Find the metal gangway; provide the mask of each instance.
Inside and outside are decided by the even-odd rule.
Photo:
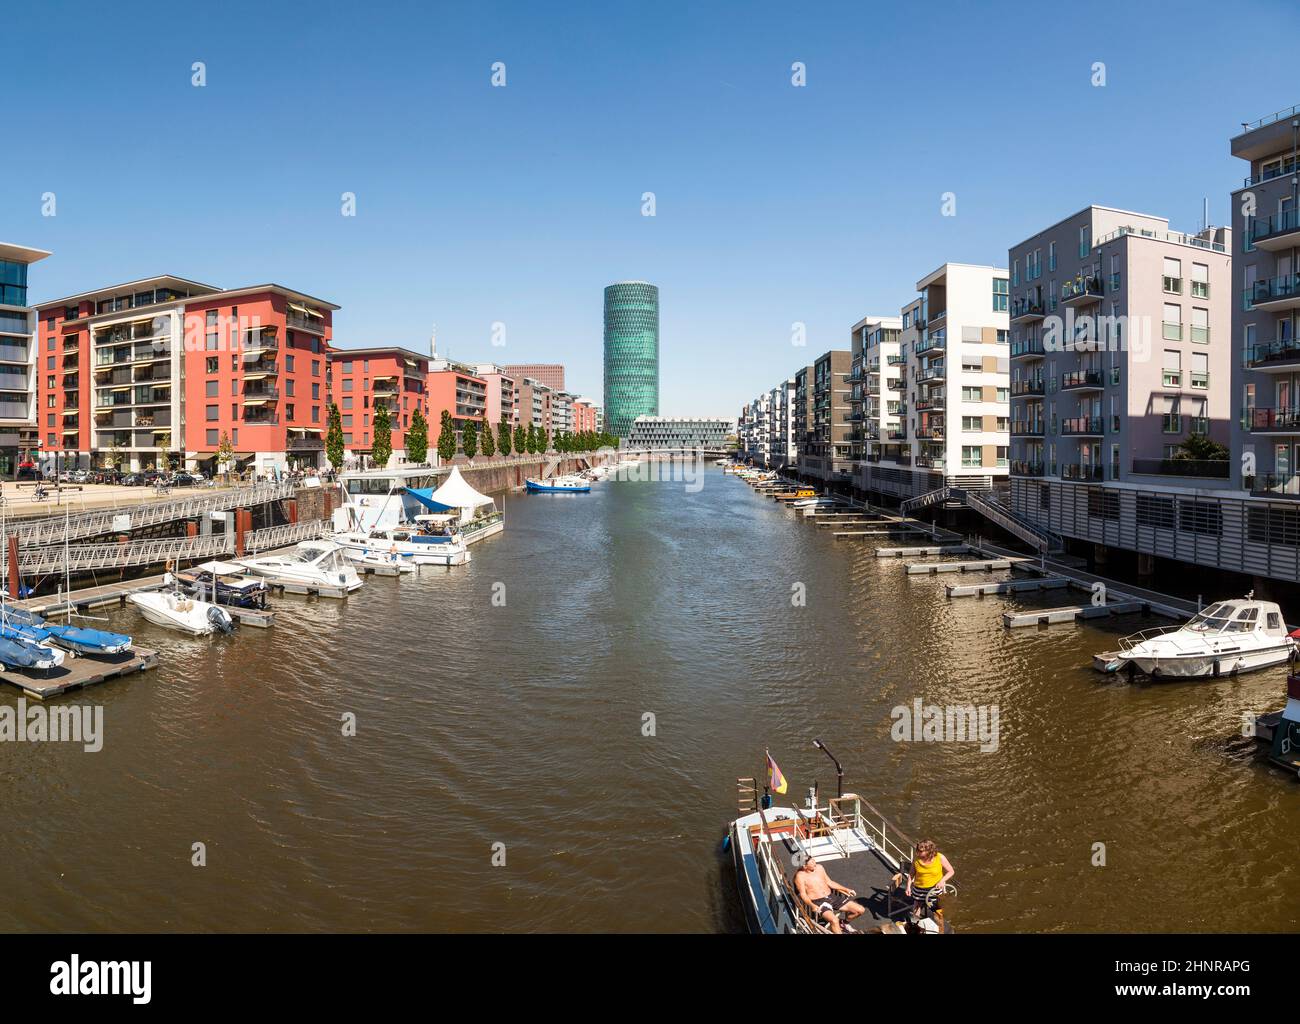
[[[104,543],[20,548],[18,565],[22,576],[28,577],[122,570],[171,562],[179,563],[235,554],[236,536],[232,531],[205,535],[141,540],[122,543]],[[247,532],[244,539],[245,551],[251,553],[282,547],[305,540],[318,539],[326,534],[329,525],[320,519],[272,527]],[[6,578],[8,573],[7,547],[0,556],[0,566]]]
[[[910,515],[917,511],[942,503],[955,502],[970,508],[1024,542],[1037,551],[1050,554],[1064,552],[1065,546],[1063,538],[1036,525],[999,502],[990,491],[974,490],[948,485],[904,501],[899,509],[905,514]]]
[[[292,497],[297,486],[289,482],[258,484],[248,487],[209,494],[195,494],[172,500],[94,510],[72,514],[12,520],[6,526],[6,535],[18,537],[20,546],[37,547],[84,539],[119,531],[124,516],[130,531],[177,520],[195,518],[217,511],[224,511]]]

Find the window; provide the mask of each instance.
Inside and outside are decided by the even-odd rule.
[[[285,380],[285,392],[286,396],[293,396],[295,393],[295,381],[292,377]]]
[[[206,429],[206,444],[211,447],[216,447],[219,443],[218,429]]]
[[[237,447],[239,442],[239,437],[238,428],[233,428],[230,433],[231,441],[232,445]]]
[[[294,362],[295,356],[288,354],[285,357],[285,366],[286,372],[293,372],[294,368]]]
[[[978,445],[972,446],[962,446],[962,464],[963,468],[975,468],[982,467],[983,463],[983,451],[982,447]]]
[[[205,417],[208,422],[219,421],[219,406],[215,404],[206,405]]]
[[[1164,307],[1162,328],[1164,340],[1182,341],[1182,325],[1181,306],[1177,304],[1165,303]]]
[[[1163,387],[1180,387],[1182,382],[1181,367],[1181,353],[1177,350],[1164,350],[1162,381]]]
[[[320,377],[320,360],[312,360],[311,367],[311,375],[314,377]]]
[[[964,386],[962,389],[962,400],[966,402],[981,402],[983,399],[982,388],[978,386]]]
[[[1163,261],[1163,287],[1166,292],[1177,294],[1181,294],[1182,288],[1181,261],[1173,258],[1165,257]]]
[[[342,388],[345,393],[353,391],[353,380],[349,379],[345,379],[342,383]],[[348,403],[348,407],[350,407],[351,398],[344,398],[344,402]]]
[[[353,414],[345,414],[341,416],[342,424],[343,428],[349,428],[353,426]]]
[[[342,364],[342,372],[346,374],[351,374],[353,366],[352,360],[345,360]]]
[[[312,386],[311,396],[313,401],[318,401],[320,397],[320,385],[317,383],[313,383]]]
[[[342,398],[341,410],[351,410],[353,407],[353,398],[350,396],[346,396]]]
[[[1078,256],[1081,260],[1087,257],[1090,249],[1090,230],[1088,226],[1083,226],[1079,228],[1079,235]]]
[[[993,310],[996,312],[1003,312],[1007,311],[1009,302],[1008,283],[1007,279],[995,278],[993,281]]]
[[[1210,334],[1208,312],[1206,308],[1193,307],[1191,312],[1190,333],[1190,341],[1197,343],[1209,344]]]
[[[217,373],[219,370],[219,359],[216,357],[210,357],[206,359],[205,366],[206,373],[211,374]]]
[[[962,430],[968,432],[979,432],[983,430],[983,421],[981,416],[962,416]]]
[[[1057,268],[1057,260],[1056,241],[1049,242],[1048,255],[1048,271],[1053,273]]]
[[[288,421],[294,421],[294,405],[290,403],[285,405],[286,419]]]
[[[217,397],[219,392],[219,380],[213,380],[205,381],[205,391],[206,397]]]
[[[1193,298],[1208,298],[1210,293],[1209,276],[1209,267],[1203,264],[1193,263],[1191,278],[1191,294]]]
[[[1193,352],[1191,356],[1190,386],[1194,389],[1209,389],[1208,353],[1202,352]]]
[[[312,406],[311,413],[311,422],[316,423],[320,422],[320,406]]]

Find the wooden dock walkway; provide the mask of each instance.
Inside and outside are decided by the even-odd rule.
[[[970,561],[933,563],[910,563],[905,566],[906,574],[911,575],[928,575],[951,572],[973,572],[1011,569],[1016,563],[1016,559],[982,559]]]
[[[1109,601],[1098,605],[1086,604],[1050,609],[1042,609],[1003,613],[1003,624],[1008,629],[1073,622],[1089,619],[1120,615],[1150,613],[1151,605],[1138,601]]]
[[[1062,577],[1047,577],[1027,580],[1010,580],[981,584],[947,585],[946,596],[952,598],[1041,592],[1045,590],[1068,589],[1071,585],[1071,581]]]
[[[158,663],[158,653],[154,651],[134,646],[129,651],[114,655],[81,656],[68,651],[62,665],[47,671],[15,669],[0,671],[0,680],[22,690],[27,695],[43,700],[63,694],[71,690],[104,682],[109,679],[154,668]]]

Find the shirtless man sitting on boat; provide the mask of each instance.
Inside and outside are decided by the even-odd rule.
[[[808,856],[795,874],[795,887],[798,894],[813,910],[813,915],[827,922],[833,933],[840,934],[846,929],[851,932],[856,931],[848,924],[867,911],[855,898],[857,892],[832,881],[823,867],[813,858]],[[842,929],[839,915],[842,911],[846,917]]]

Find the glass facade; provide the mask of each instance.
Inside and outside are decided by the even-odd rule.
[[[605,429],[619,438],[628,438],[637,416],[658,416],[659,406],[659,290],[656,286],[643,282],[619,282],[604,289],[604,389]]]
[[[27,299],[28,267],[26,263],[4,260],[0,260],[0,304],[18,306],[27,306]]]

